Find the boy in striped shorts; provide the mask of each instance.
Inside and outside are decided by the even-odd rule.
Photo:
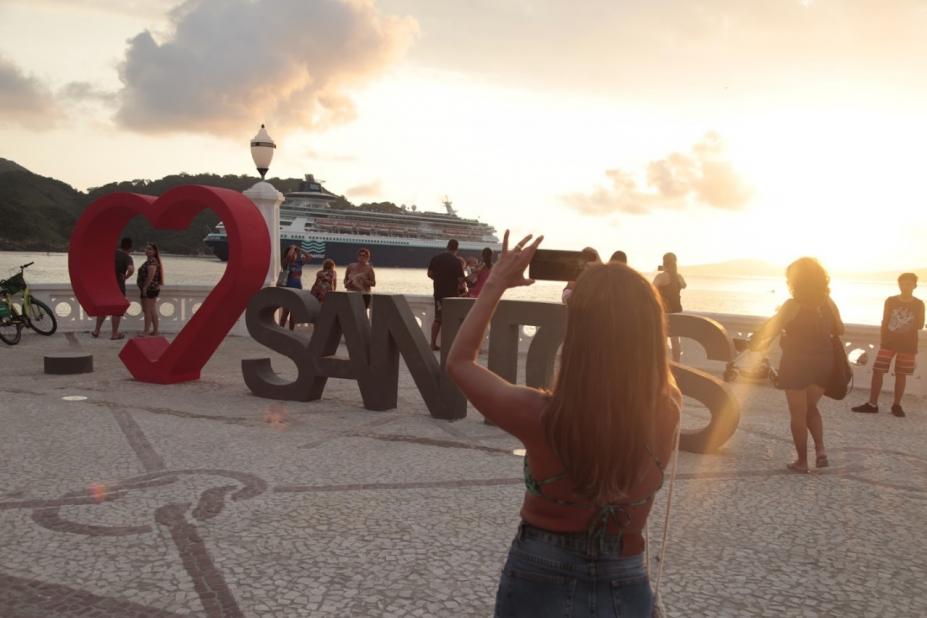
[[[895,371],[894,402],[891,409],[892,414],[898,417],[904,417],[905,413],[900,403],[906,387],[906,378],[914,373],[918,341],[918,333],[925,325],[925,306],[923,302],[912,295],[917,285],[917,276],[913,273],[904,273],[898,277],[898,286],[902,294],[890,297],[885,301],[881,331],[881,345],[873,367],[873,373],[869,401],[851,409],[855,412],[866,413],[878,413],[878,399],[882,386],[884,374],[888,372],[892,358],[895,357]]]

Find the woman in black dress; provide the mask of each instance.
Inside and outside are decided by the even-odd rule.
[[[809,470],[807,455],[807,434],[811,434],[815,447],[815,465],[819,468],[829,466],[824,444],[822,417],[817,406],[832,375],[834,364],[832,337],[843,334],[844,328],[838,308],[830,297],[828,274],[818,261],[809,257],[803,257],[790,264],[785,273],[792,297],[781,306],[776,315],[763,325],[754,338],[753,350],[764,350],[775,337],[781,335],[780,345],[782,350],[778,376],[777,388],[785,391],[791,419],[791,433],[797,453],[796,461],[787,465],[788,470],[806,474]]]

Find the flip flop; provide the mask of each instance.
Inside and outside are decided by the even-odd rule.
[[[803,474],[807,474],[810,472],[808,468],[803,466],[798,465],[797,462],[786,464],[786,468],[790,471],[794,473]]]
[[[125,338],[126,337],[125,333],[119,333],[119,334],[110,338],[112,340],[120,340]]]
[[[815,464],[815,468],[825,468],[829,467],[829,463],[828,458],[826,454],[816,455]]]
[[[91,333],[90,333],[93,338],[97,338],[99,337],[99,333],[96,333],[91,331]]]

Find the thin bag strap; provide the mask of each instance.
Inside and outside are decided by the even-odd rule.
[[[676,426],[674,434],[674,444],[671,457],[672,463],[669,484],[667,490],[667,501],[665,509],[665,519],[662,534],[660,555],[658,559],[659,563],[656,573],[656,578],[651,578],[653,585],[654,606],[657,612],[662,612],[662,603],[660,592],[664,568],[672,503],[673,490],[678,468],[678,455],[681,426],[681,409],[680,418]],[[650,549],[649,528],[649,517],[645,526],[645,553],[648,575],[653,572]]]

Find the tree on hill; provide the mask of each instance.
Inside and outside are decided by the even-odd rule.
[[[0,175],[0,250],[64,250],[67,245],[67,239],[82,209],[81,193],[61,181],[36,175],[15,164],[4,160]]]
[[[138,217],[129,222],[124,231],[124,235],[133,238],[137,245],[148,242],[156,243],[162,252],[184,254],[208,254],[209,250],[203,242],[204,237],[215,227],[219,220],[218,216],[210,210],[205,210],[198,215],[185,230],[180,231],[155,229],[144,218]],[[89,189],[85,198],[85,207],[104,195],[114,192],[128,192],[159,196],[173,188],[184,185],[205,185],[230,189],[241,192],[253,186],[259,179],[255,177],[239,175],[196,174],[181,173],[171,175],[155,180],[141,179],[110,183],[106,185]],[[274,178],[267,180],[283,193],[294,191],[299,188],[300,179],[290,178],[285,179]]]
[[[29,170],[22,166],[12,161],[0,157],[0,173],[11,171],[20,171],[29,172]]]

